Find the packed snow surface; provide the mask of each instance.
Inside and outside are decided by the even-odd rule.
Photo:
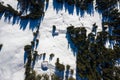
[[[53,0],[50,0],[49,3],[48,9],[45,11],[45,15],[43,19],[40,24],[40,32],[38,37],[39,41],[39,44],[37,50],[39,54],[46,53],[45,61],[48,61],[50,68],[50,69],[46,71],[42,71],[41,68],[41,62],[43,61],[42,59],[38,59],[36,62],[35,67],[34,67],[38,74],[39,73],[53,73],[56,60],[56,58],[58,58],[60,59],[60,63],[62,63],[65,65],[69,64],[72,67],[70,68],[76,70],[76,56],[71,49],[68,44],[68,42],[66,38],[66,29],[69,25],[73,25],[77,27],[85,26],[88,31],[86,32],[89,33],[90,33],[92,26],[95,22],[98,26],[98,31],[102,30],[101,29],[101,16],[98,12],[93,9],[93,13],[92,14],[88,14],[86,11],[83,16],[78,15],[76,11],[76,8],[74,9],[73,14],[70,14],[63,6],[63,9],[58,11],[55,10],[53,4]],[[30,42],[33,40],[33,33],[31,29],[29,27],[29,22],[26,29],[24,30],[20,29],[20,22],[17,23],[19,24],[12,25],[10,21],[9,23],[4,21],[4,17],[3,15],[0,21],[0,43],[4,44],[3,45],[3,47],[1,51],[0,52],[0,79],[3,80],[24,80],[24,70],[25,72],[24,65],[24,46],[31,43]],[[0,1],[4,1],[4,5],[9,4],[16,9],[17,9],[17,0],[0,0]],[[58,35],[52,36],[52,26],[55,25],[56,25]],[[55,57],[50,62],[49,57],[49,55],[52,53],[56,54],[55,55]],[[74,76],[75,78],[75,73]]]

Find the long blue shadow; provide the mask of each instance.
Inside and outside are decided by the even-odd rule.
[[[72,41],[70,37],[69,33],[66,33],[66,38],[68,42],[68,50],[70,47],[72,51],[74,56],[76,56],[77,52],[78,52],[77,48]]]
[[[23,3],[27,2],[25,1],[26,2],[18,1],[17,8],[18,9],[21,11],[17,13],[17,11],[16,10],[10,11],[12,10],[8,10],[5,8],[6,9],[2,11],[4,12],[0,12],[0,19],[1,19],[3,15],[4,17],[4,21],[13,24],[11,25],[19,24],[20,25],[20,29],[25,30],[27,26],[28,25],[30,30],[32,30],[32,31],[40,26],[41,22],[44,18],[44,12],[40,13],[42,14],[39,18],[35,19],[31,19],[27,16],[21,18],[22,15],[20,14],[25,14],[26,11],[26,14],[29,10],[30,12],[30,6],[27,4],[29,4],[28,2],[25,6]],[[45,5],[43,6],[45,7],[41,7],[44,9],[42,9],[43,11],[48,9],[49,5],[49,1],[45,3],[47,4],[45,4],[44,3],[46,2],[44,1],[42,1],[38,0],[38,3],[42,2],[40,3],[43,4]],[[35,8],[37,8],[36,6]],[[13,7],[12,9],[14,9]],[[29,23],[29,26],[28,24]]]
[[[37,58],[38,55],[34,54],[33,53],[33,57],[32,68],[34,68]]]
[[[28,23],[29,22],[27,18],[26,20],[20,20],[20,29],[25,30]]]
[[[18,24],[20,20],[21,19],[17,16],[14,16],[12,21],[12,25]]]
[[[60,71],[56,69],[55,68],[55,73],[60,79],[61,80],[65,79],[64,78],[64,71]]]
[[[93,3],[90,3],[88,4],[87,13],[91,15],[94,14],[94,10]]]
[[[49,2],[46,2],[45,11],[47,10],[49,6]]]
[[[35,49],[36,47],[36,50],[39,44],[39,41],[36,41]]]
[[[64,8],[63,3],[59,3],[55,0],[53,0],[53,8],[56,10],[57,14],[59,10],[63,10],[63,6]]]
[[[65,73],[65,80],[68,80],[70,72],[68,71],[70,70],[66,70]]]
[[[4,19],[5,22],[10,22],[11,18],[12,18],[12,14],[10,12],[6,11],[4,15],[5,18]]]
[[[66,2],[63,0],[63,2],[58,2],[57,0],[53,0],[53,5],[54,11],[55,9],[57,13],[62,10],[65,9],[66,13],[67,11],[68,13],[73,15],[74,13],[74,9],[76,9],[76,13],[79,17],[79,14],[82,18],[83,17],[85,12],[86,12],[91,15],[95,12],[94,11],[93,3],[90,3],[86,5],[88,6],[86,10],[79,9],[81,8],[75,5],[76,4],[71,4],[71,5]]]
[[[24,65],[26,63],[27,57],[27,52],[25,50],[24,55]]]
[[[46,56],[46,54],[43,54],[43,60],[45,60]]]
[[[0,12],[0,19],[1,19],[3,15],[3,11],[1,14]]]
[[[73,15],[74,11],[74,7],[76,6],[72,5],[69,5],[68,3],[64,3],[65,11],[68,11],[68,13]]]

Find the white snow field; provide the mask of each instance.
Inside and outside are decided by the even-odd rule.
[[[42,73],[40,74],[46,73],[50,74],[54,72],[54,68],[56,60],[56,58],[58,58],[60,59],[60,63],[62,63],[65,65],[69,64],[72,67],[70,68],[76,70],[76,57],[71,49],[68,45],[68,42],[66,38],[66,28],[71,24],[77,27],[84,26],[86,27],[88,31],[87,33],[90,33],[92,26],[95,22],[98,26],[98,31],[102,30],[101,29],[101,16],[98,12],[94,10],[94,13],[92,14],[91,15],[86,12],[85,11],[84,16],[77,15],[75,7],[74,12],[73,14],[69,14],[69,12],[65,10],[64,6],[63,9],[58,11],[58,12],[54,9],[53,4],[53,0],[49,0],[49,4],[48,8],[45,12],[45,16],[44,17],[42,22],[41,20],[40,29],[40,33],[38,38],[39,40],[39,44],[37,50],[39,54],[44,53],[46,53],[46,56],[45,61],[48,61],[50,65],[49,66],[50,69],[46,71],[42,71],[41,68],[41,63],[43,60],[41,59],[37,60],[36,64],[35,65],[35,69],[37,72],[38,73]],[[20,27],[20,21],[18,24],[12,25],[10,21],[10,23],[4,21],[4,17],[3,15],[0,21],[0,43],[4,44],[3,45],[2,49],[0,52],[0,80],[24,80],[24,47],[26,44],[30,44],[30,43],[33,39],[33,34],[32,30],[29,29],[29,24],[28,24],[26,29],[25,30],[21,30]],[[7,4],[9,4],[16,9],[17,9],[17,0],[0,0],[5,2],[5,6]],[[52,26],[55,25],[59,34],[53,37],[52,34]],[[49,61],[49,55],[54,52],[55,56],[53,59],[54,60]],[[74,72],[74,76],[75,78],[75,74]]]

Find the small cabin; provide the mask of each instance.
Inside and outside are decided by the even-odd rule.
[[[43,70],[47,70],[48,68],[48,61],[44,61],[41,63],[41,67]]]

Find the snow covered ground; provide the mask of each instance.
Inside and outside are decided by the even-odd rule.
[[[19,77],[17,80],[23,80],[24,76],[23,78],[24,74],[24,66],[23,68],[24,64],[23,57],[24,49],[23,51],[24,45],[29,44],[30,40],[31,42],[32,36],[32,32],[29,30],[24,31],[20,30],[18,25],[14,25],[14,26],[10,24],[5,23],[3,19],[1,20],[0,21],[0,43],[4,44],[3,45],[2,50],[0,52],[0,76],[1,80],[16,80],[16,78]]]
[[[77,27],[84,26],[86,27],[88,31],[87,33],[89,33],[91,30],[93,24],[96,23],[98,26],[98,31],[102,30],[101,29],[101,16],[97,11],[93,10],[94,13],[90,15],[86,11],[82,17],[81,16],[77,14],[76,9],[75,7],[73,11],[75,13],[71,14],[63,6],[63,9],[58,11],[53,7],[55,7],[52,0],[49,0],[49,6],[47,10],[45,11],[45,15],[43,19],[40,24],[40,34],[38,38],[39,40],[39,44],[37,50],[39,54],[44,53],[46,53],[46,57],[45,60],[50,62],[48,63],[50,64],[54,67],[56,61],[56,57],[60,59],[60,63],[62,63],[66,65],[68,64],[72,67],[70,68],[76,70],[76,58],[68,44],[68,42],[66,38],[66,28],[71,24]],[[10,23],[4,22],[4,16],[2,16],[2,18],[0,21],[0,43],[4,44],[3,45],[3,47],[1,51],[0,52],[0,79],[3,80],[24,80],[24,47],[26,44],[30,44],[30,43],[33,39],[32,29],[31,31],[29,28],[29,23],[24,31],[20,29],[20,22],[17,24],[13,25]],[[41,62],[44,61],[40,59],[36,62],[35,69],[37,72],[38,73],[53,73],[54,70],[48,70],[47,72],[43,71],[41,71]],[[9,4],[16,9],[17,9],[17,0],[0,0],[5,2],[5,4]],[[52,26],[55,25],[59,34],[53,37],[52,34]],[[54,60],[49,61],[49,55],[54,52],[55,56],[53,59]],[[74,76],[75,78],[75,73]]]
[[[4,2],[4,5],[10,4],[16,11],[17,9],[17,5],[18,1],[16,0],[0,0],[0,2]]]

